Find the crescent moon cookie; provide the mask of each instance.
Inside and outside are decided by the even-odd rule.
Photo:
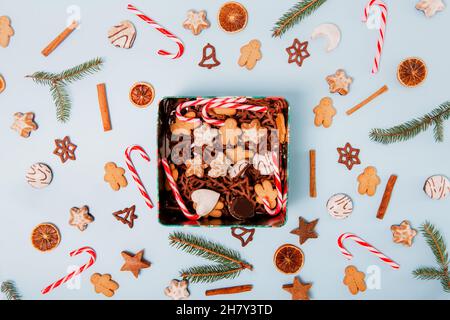
[[[436,175],[429,177],[426,181],[424,187],[424,191],[428,196],[430,198],[434,200],[439,200],[444,199],[449,195],[450,191],[450,182],[448,178],[446,176],[442,175]]]
[[[119,25],[113,26],[108,32],[108,39],[110,40],[111,44],[117,47],[125,49],[129,49],[133,46],[136,36],[136,30],[134,26],[131,22],[126,20],[127,21],[122,21]]]
[[[327,42],[326,52],[330,52],[337,48],[340,42],[341,38],[341,33],[337,25],[329,23],[324,23],[326,24],[322,24],[315,28],[311,36],[312,39],[314,40],[320,37],[324,37],[327,38],[328,44]]]
[[[334,218],[340,220],[348,218],[351,214],[353,210],[353,201],[348,195],[340,193],[340,194],[333,195],[328,201],[326,206],[329,214]]]
[[[46,187],[51,183],[53,176],[52,172],[49,166],[43,163],[34,163],[29,169],[26,175],[27,182],[34,188],[39,189],[45,188]]]

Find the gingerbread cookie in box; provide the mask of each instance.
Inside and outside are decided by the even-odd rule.
[[[278,97],[259,98],[241,97],[175,97],[163,99],[159,105],[158,128],[158,141],[160,162],[159,171],[159,214],[160,222],[165,225],[252,226],[281,226],[285,223],[288,185],[288,117],[289,105],[285,99]]]

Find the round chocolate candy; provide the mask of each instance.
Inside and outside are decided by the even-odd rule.
[[[229,209],[231,215],[235,218],[239,220],[245,220],[251,218],[255,215],[255,207],[254,205],[251,201],[244,197],[237,197],[233,199]]]

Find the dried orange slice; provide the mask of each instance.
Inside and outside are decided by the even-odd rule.
[[[59,231],[55,225],[48,223],[42,223],[35,227],[32,232],[31,236],[31,240],[34,247],[38,250],[43,252],[50,251],[54,249],[59,245],[61,237]]]
[[[401,84],[407,87],[413,87],[417,86],[423,82],[426,78],[427,74],[427,68],[425,63],[422,59],[413,57],[412,58],[408,58],[404,60],[399,64],[397,72],[397,77]]]
[[[3,92],[6,86],[6,83],[3,77],[0,75],[0,93]]]
[[[237,2],[231,1],[223,4],[218,13],[218,22],[220,27],[226,32],[230,33],[234,33],[238,32],[242,30],[246,27],[248,19],[248,13],[245,7],[241,4]]]
[[[129,97],[130,101],[136,106],[140,108],[144,108],[150,105],[153,101],[155,96],[155,92],[153,86],[148,83],[144,82],[139,82],[134,84],[130,90]]]
[[[298,273],[303,266],[304,262],[304,255],[301,249],[293,245],[289,244],[285,244],[278,248],[274,255],[274,262],[277,269],[281,272],[287,274],[293,274]]]

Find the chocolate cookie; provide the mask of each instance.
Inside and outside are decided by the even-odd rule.
[[[253,203],[251,201],[244,197],[237,197],[233,199],[229,208],[230,214],[235,218],[239,220],[245,220],[251,218],[255,215],[255,207]]]

